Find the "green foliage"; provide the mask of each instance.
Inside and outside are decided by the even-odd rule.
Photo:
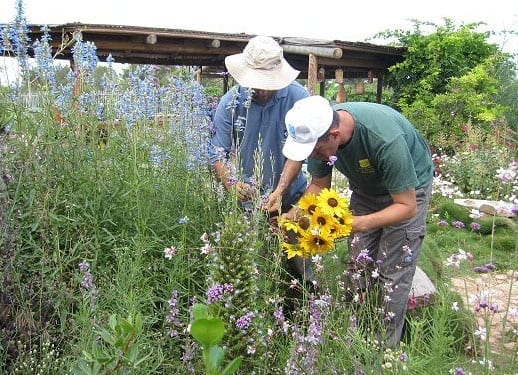
[[[170,373],[283,373],[287,364],[309,356],[298,352],[306,346],[308,303],[302,300],[291,321],[282,322],[278,314],[281,253],[277,241],[268,241],[263,214],[245,215],[233,199],[219,194],[208,168],[189,169],[184,161],[191,155],[182,133],[200,120],[189,116],[202,105],[178,86],[167,86],[167,99],[176,98],[174,119],[168,124],[140,116],[147,100],[139,101],[132,114],[139,118],[132,122],[115,122],[116,99],[107,100],[107,134],[103,139],[98,132],[99,121],[93,107],[66,108],[66,123],[57,123],[52,116],[56,104],[53,95],[42,99],[43,107],[33,112],[10,100],[7,90],[0,93],[0,119],[13,125],[8,136],[0,135],[0,229],[1,305],[0,370],[6,373]],[[440,288],[438,303],[409,315],[409,330],[401,349],[387,351],[379,345],[373,330],[383,321],[373,305],[345,302],[342,284],[348,251],[345,241],[338,246],[337,253],[323,257],[324,268],[315,266],[319,283],[318,303],[329,307],[321,313],[324,342],[311,348],[319,359],[314,368],[303,368],[308,373],[448,373],[459,363],[472,362],[462,351],[473,322],[469,306],[452,313],[451,302],[461,302],[444,285],[453,271],[443,265],[446,258],[460,249],[471,252],[477,265],[493,262],[499,272],[516,267],[516,221],[497,217],[480,219],[481,231],[439,226],[438,220],[471,222],[469,211],[435,195],[420,263]],[[409,77],[409,87],[395,85],[406,112],[441,143],[460,153],[460,165],[443,166],[465,190],[482,189],[498,196],[506,192],[491,179],[501,159],[511,160],[515,145],[501,116],[517,116],[510,108],[516,103],[516,83],[506,56],[494,54],[493,46],[484,46],[485,35],[447,25],[436,36],[425,37],[418,31],[402,38],[412,46],[405,68],[417,73]],[[190,316],[192,301],[203,298],[208,283],[232,283],[237,292],[222,304],[195,305]],[[172,75],[192,78],[190,69],[157,68],[157,85],[169,82]],[[366,85],[365,94],[349,93],[349,100],[374,101],[376,85]],[[127,88],[128,99],[136,96],[129,77],[139,69],[133,66],[117,84]],[[100,69],[84,88],[94,95],[107,69]],[[236,328],[236,320],[250,312],[257,315],[247,331]],[[201,235],[210,232],[212,254],[200,254]],[[87,274],[77,269],[85,259],[91,264]],[[168,300],[172,289],[180,291],[178,301]],[[164,248],[176,248],[173,256],[164,259]],[[368,322],[361,327],[353,324],[360,315]],[[69,68],[59,70],[58,81],[62,82]],[[197,361],[196,343],[202,347],[203,357]],[[448,118],[448,108],[454,108],[459,117]],[[384,90],[384,102],[391,100],[391,91]],[[37,80],[38,88],[47,89],[48,83]],[[210,87],[210,95],[219,95],[216,87]],[[395,71],[404,82],[404,69]],[[236,358],[225,367],[225,357]],[[449,125],[435,134],[440,123]],[[139,74],[144,81],[150,70]],[[506,362],[513,366],[512,352]],[[489,137],[486,133],[489,129],[497,135]],[[332,86],[325,94],[333,96]],[[409,362],[400,358],[407,353]]]
[[[470,217],[471,211],[465,207],[457,204],[450,200],[446,201],[437,207],[436,211],[440,218],[450,221],[460,221],[468,225],[474,220]]]
[[[103,342],[92,341],[91,350],[83,350],[83,358],[80,358],[77,366],[74,370],[74,374],[85,375],[111,373],[126,373],[130,371],[138,371],[141,365],[151,354],[143,355],[139,349],[138,338],[142,331],[143,320],[141,315],[137,315],[133,318],[131,315],[126,319],[121,318],[114,314],[110,316],[108,323],[108,328],[98,327],[96,333],[102,338]]]
[[[394,89],[394,99],[396,104],[432,145],[452,154],[463,140],[463,128],[467,123],[489,134],[493,129],[494,124],[506,124],[505,118],[512,120],[516,118],[516,99],[512,96],[516,91],[515,65],[510,55],[500,52],[496,45],[488,43],[489,33],[476,31],[480,24],[470,24],[457,27],[449,19],[445,19],[444,26],[416,21],[412,32],[396,31],[380,34],[386,38],[397,38],[400,45],[407,47],[407,52],[403,61],[391,67],[386,83]],[[434,32],[425,35],[422,30],[423,26],[434,28]],[[511,129],[516,129],[516,122],[509,122]]]
[[[237,371],[242,361],[242,357],[238,357],[233,360],[222,370],[222,367],[226,351],[219,345],[226,333],[223,320],[217,317],[212,317],[209,313],[207,306],[202,304],[196,304],[193,308],[194,319],[190,327],[190,333],[202,347],[203,351],[203,359],[207,375],[231,375]]]
[[[385,33],[385,37],[398,37],[400,45],[407,47],[407,53],[404,61],[397,64],[391,68],[387,84],[393,88],[401,106],[409,106],[424,93],[435,95],[445,92],[445,84],[453,77],[460,77],[464,75],[498,51],[498,46],[486,43],[490,33],[477,32],[476,30],[479,24],[472,24],[456,27],[450,19],[444,19],[444,25],[414,21],[414,30],[410,32],[397,31]],[[435,28],[434,32],[426,34],[421,30],[425,26]]]
[[[7,88],[5,88],[0,86],[0,134],[5,130],[9,123],[13,122],[14,116],[14,111],[12,106],[8,104],[10,101],[9,95],[11,91]]]
[[[347,101],[370,102],[377,102],[377,82],[375,81],[371,83],[364,82],[364,89],[363,93],[357,92],[356,87],[358,83],[358,79],[345,80],[344,86],[347,94]],[[325,93],[325,97],[332,102],[336,102],[336,97],[339,90],[339,85],[333,80],[326,81]],[[392,104],[393,98],[393,91],[391,87],[385,87],[382,92],[382,97],[381,102],[387,104]]]

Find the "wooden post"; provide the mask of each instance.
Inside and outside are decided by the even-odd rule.
[[[201,86],[202,82],[202,66],[200,66],[196,71],[196,79],[199,85],[200,84]]]
[[[226,93],[228,90],[228,79],[229,75],[227,74],[229,72],[225,72],[226,74],[223,75],[223,93]]]
[[[310,95],[315,95],[316,93],[317,78],[318,70],[318,60],[317,56],[313,54],[309,54],[308,59],[308,82],[307,84]]]
[[[325,69],[322,67],[318,69],[317,79],[319,83],[319,95],[324,96],[325,96]]]
[[[356,94],[357,94],[361,95],[365,93],[365,85],[363,79],[359,81],[356,86]]]
[[[336,99],[337,103],[347,102],[347,93],[344,86],[343,71],[342,69],[336,69],[335,72],[335,80],[337,83],[339,87],[338,94],[337,92]]]
[[[81,94],[83,89],[83,81],[82,72],[81,72],[79,67],[74,63],[73,59],[70,60],[71,69],[76,77],[76,79],[74,83],[73,96],[73,105],[75,109],[79,109],[78,98]]]
[[[381,103],[382,101],[382,95],[383,79],[383,75],[384,74],[380,73],[378,74],[377,75],[377,93],[376,98],[378,103]]]

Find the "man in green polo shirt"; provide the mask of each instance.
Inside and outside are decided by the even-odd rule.
[[[301,162],[308,158],[308,171],[313,179],[305,192],[318,194],[322,189],[331,187],[332,173],[335,169],[347,177],[352,191],[350,207],[354,214],[353,233],[350,250],[351,258],[348,267],[351,281],[348,291],[352,299],[361,300],[363,286],[379,285],[382,292],[380,301],[385,323],[382,338],[387,346],[396,346],[400,342],[413,278],[426,230],[426,221],[430,200],[434,168],[428,144],[408,120],[396,110],[381,104],[361,102],[340,103],[333,106],[323,97],[313,96],[298,100],[286,116],[288,137],[282,151],[288,159]],[[295,168],[283,172],[287,180],[296,173]],[[295,209],[287,214],[294,215]]]

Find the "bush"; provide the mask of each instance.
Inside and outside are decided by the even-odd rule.
[[[465,207],[459,205],[450,200],[443,203],[437,208],[437,212],[440,218],[445,220],[452,221],[461,221],[466,225],[468,225],[474,220],[470,217],[471,211]]]

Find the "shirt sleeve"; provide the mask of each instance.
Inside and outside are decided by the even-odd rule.
[[[333,167],[327,164],[326,162],[319,159],[312,158],[308,158],[307,165],[309,174],[317,178],[321,178],[326,176],[332,173],[332,171]]]
[[[232,106],[233,91],[231,90],[221,98],[216,110],[213,123],[213,133],[208,149],[208,154],[210,163],[213,164],[218,161],[228,159],[232,146],[232,131],[233,127],[232,120]]]

